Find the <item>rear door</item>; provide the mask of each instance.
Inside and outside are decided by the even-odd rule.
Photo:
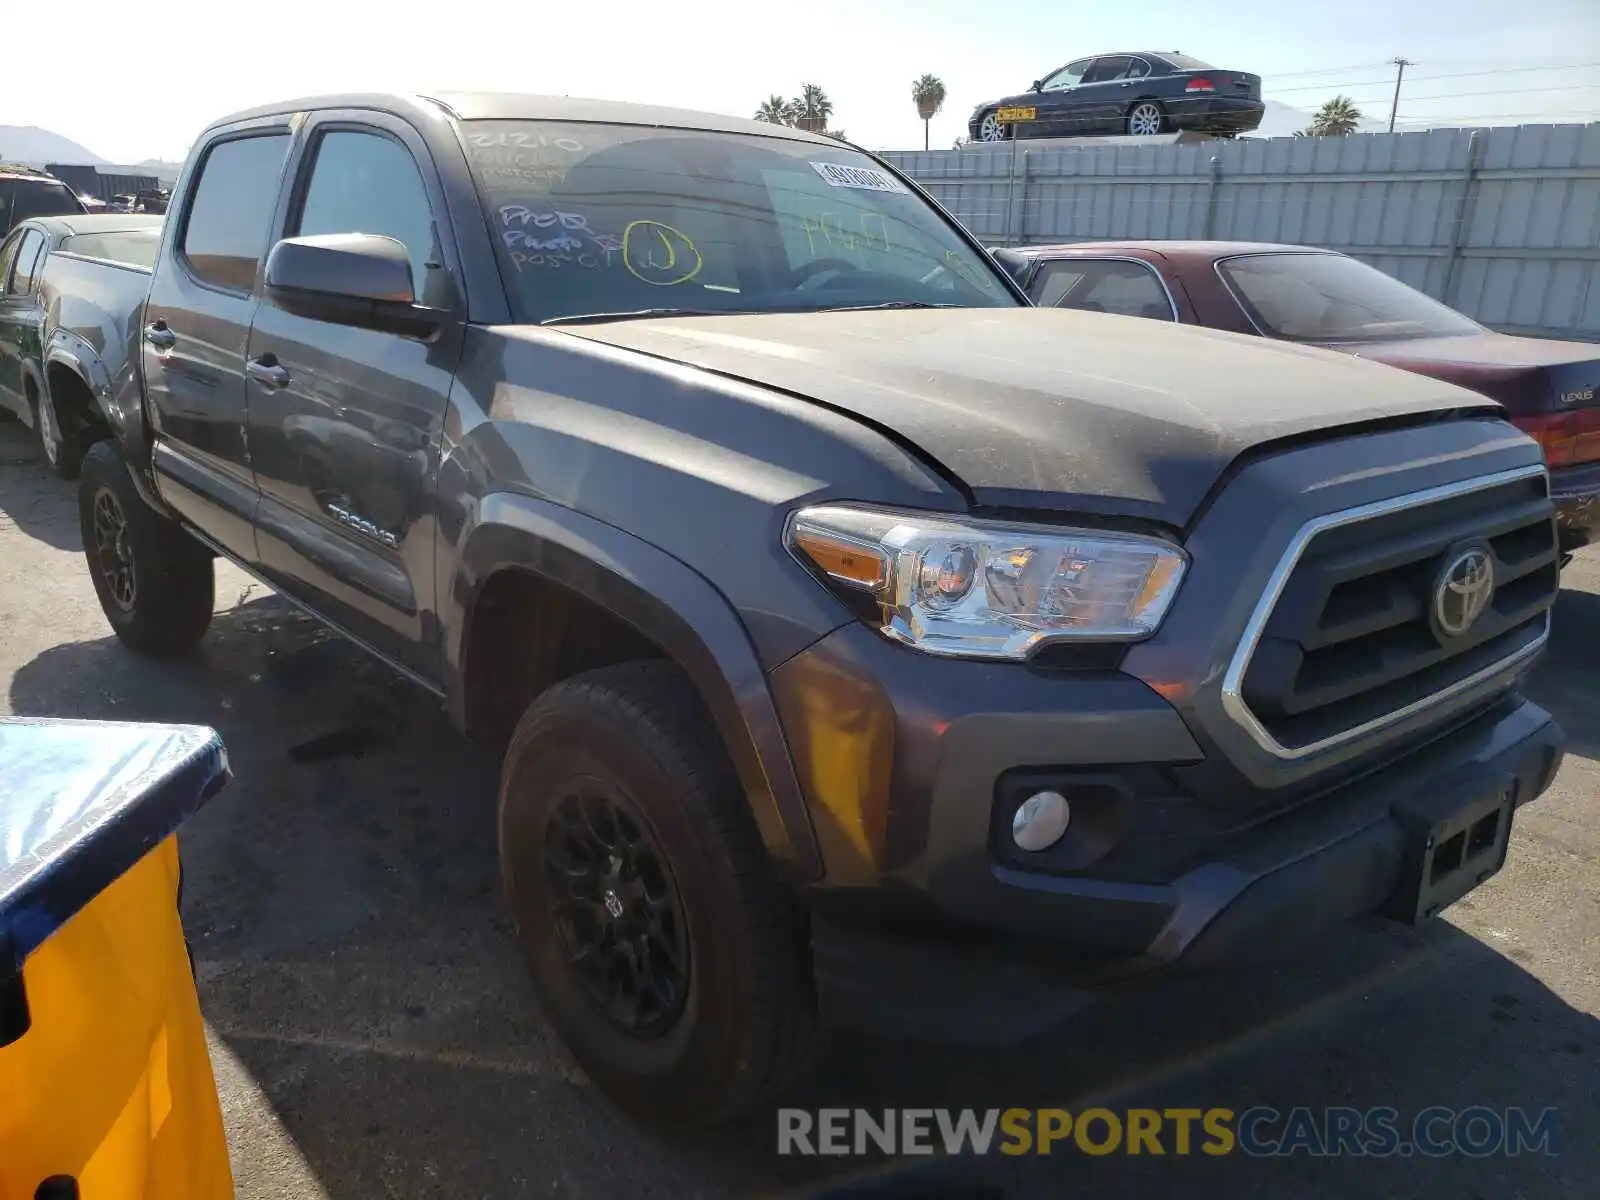
[[[22,363],[24,356],[37,356],[40,318],[36,279],[45,257],[46,237],[36,226],[17,229],[0,252],[0,402],[19,415],[27,415]]]
[[[247,440],[247,396],[244,364],[251,320],[257,306],[257,279],[266,251],[291,137],[286,116],[240,125],[216,135],[185,182],[185,197],[154,276],[142,334],[142,367],[156,440],[153,457],[158,486],[167,503],[231,553],[248,562],[257,561],[254,522],[257,495]]]
[[[456,314],[429,340],[330,322],[285,311],[266,299],[256,314],[248,345],[250,446],[261,493],[258,534],[263,572],[269,580],[404,667],[431,681],[438,669],[422,614],[433,609],[433,531],[427,520],[444,414],[466,327],[454,240],[436,170],[421,137],[406,122],[373,112],[317,113],[304,129],[294,184],[280,221],[282,237],[358,232],[392,237],[407,246],[417,302]]]
[[[1076,93],[1075,132],[1086,134],[1115,134],[1124,132],[1122,117],[1125,100],[1130,96],[1132,84],[1129,77],[1136,68],[1134,59],[1126,54],[1097,57]]]

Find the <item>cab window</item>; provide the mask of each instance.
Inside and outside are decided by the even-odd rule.
[[[333,130],[320,137],[294,237],[341,233],[362,233],[388,237],[403,243],[411,261],[413,290],[421,297],[428,279],[428,263],[433,260],[432,214],[424,183],[411,153],[401,142],[380,133],[350,130]]]
[[[253,288],[258,265],[267,247],[270,221],[278,192],[282,164],[290,139],[286,132],[237,138],[216,144],[207,151],[193,194],[182,238],[181,253],[189,268],[202,283],[247,294]]]

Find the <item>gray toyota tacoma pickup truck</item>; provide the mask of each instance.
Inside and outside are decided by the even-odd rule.
[[[351,95],[261,107],[208,127],[182,171],[137,329],[138,369],[96,368],[95,411],[63,417],[100,430],[80,479],[85,554],[110,624],[134,651],[173,656],[197,644],[213,612],[213,557],[229,558],[440,697],[464,729],[503,756],[498,835],[506,896],[550,1019],[594,1079],[628,1108],[664,1119],[718,1120],[769,1098],[805,1063],[818,1027],[844,1021],[916,1036],[998,1041],[1032,1034],[1080,990],[1179,965],[1216,967],[1365,914],[1424,921],[1500,868],[1517,808],[1545,790],[1561,759],[1561,731],[1517,686],[1545,642],[1558,580],[1551,505],[1540,450],[1484,398],[1445,383],[1323,351],[1111,316],[1032,308],[977,242],[893,168],[847,145],[787,128],[685,112],[550,97]]]

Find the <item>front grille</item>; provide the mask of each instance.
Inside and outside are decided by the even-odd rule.
[[[1544,472],[1530,471],[1486,479],[1471,490],[1447,489],[1316,521],[1296,542],[1298,549],[1263,623],[1256,622],[1256,641],[1241,648],[1243,671],[1236,688],[1247,726],[1252,719],[1276,753],[1303,753],[1352,737],[1467,688],[1510,662],[1530,656],[1546,637],[1549,610],[1559,589],[1557,544]],[[1461,610],[1448,608],[1444,625],[1434,607],[1445,569],[1474,548],[1486,551],[1493,565],[1493,596],[1474,622],[1452,634]]]

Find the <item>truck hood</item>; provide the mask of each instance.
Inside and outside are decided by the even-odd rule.
[[[869,311],[632,319],[563,327],[574,335],[693,366],[805,398],[859,418],[914,446],[964,484],[978,505],[1135,516],[1182,527],[1235,457],[1266,442],[1384,419],[1487,407],[1483,398],[1442,382],[1323,350],[1186,326],[1062,309],[1015,308]]]

